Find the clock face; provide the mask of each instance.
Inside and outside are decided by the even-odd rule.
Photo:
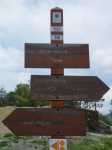
[[[52,22],[55,23],[61,23],[61,12],[53,12]]]

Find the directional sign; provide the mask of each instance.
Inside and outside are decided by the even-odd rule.
[[[89,101],[100,100],[105,93],[109,90],[109,87],[102,81],[97,77],[95,76],[62,76],[58,77],[54,76],[40,76],[34,75],[32,76],[31,77],[31,95],[32,99],[39,100],[54,100],[58,99],[71,100],[87,100]]]
[[[49,44],[38,44],[26,43],[25,46],[25,67],[28,68],[51,68],[55,63],[59,63],[61,64],[63,68],[89,68],[89,48],[88,44],[66,44],[58,46]]]
[[[13,113],[6,118],[3,122],[15,135],[20,136],[52,136],[57,138],[61,138],[65,136],[81,136],[85,135],[85,114],[83,110],[65,109],[59,109],[59,110],[51,108],[17,108]]]
[[[49,150],[67,150],[67,140],[65,139],[49,139]]]

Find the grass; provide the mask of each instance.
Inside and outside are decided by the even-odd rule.
[[[44,139],[39,139],[37,140],[33,140],[32,143],[34,144],[46,146],[48,141]]]
[[[108,137],[96,136],[92,135],[94,136],[81,137],[70,139],[68,139],[68,149],[66,150],[112,150],[112,137]],[[12,134],[7,134],[3,136],[0,136],[0,150],[10,150],[11,148],[12,143],[16,145],[17,144],[21,141],[23,141],[24,144],[29,144],[29,147],[34,147],[35,150],[49,150],[48,145],[48,139],[44,137],[45,138],[27,137],[29,138],[25,137],[17,137]],[[16,150],[15,148],[14,150]],[[25,145],[24,146],[25,148]]]
[[[112,150],[112,138],[101,138],[97,139],[85,138],[81,139],[83,138],[79,138],[78,140],[74,139],[75,140],[70,140],[68,144],[68,150],[76,150],[74,149],[79,150]]]

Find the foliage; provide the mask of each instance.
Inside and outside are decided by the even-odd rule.
[[[38,101],[40,100],[36,101],[31,99],[30,94],[30,90],[31,90],[29,85],[27,84],[18,84],[15,89],[16,90],[6,93],[6,92],[2,87],[0,90],[0,104],[1,106],[5,106],[9,105],[12,106],[25,107],[29,106],[31,107],[44,106],[48,105],[48,101]]]
[[[99,114],[99,120],[101,120],[105,123],[111,126],[112,126],[112,118],[109,117],[105,115]]]
[[[15,92],[9,92],[7,95],[7,104],[12,106],[15,105],[16,105],[16,99]]]
[[[32,137],[22,136],[18,136],[18,137],[12,134],[8,133],[9,134],[1,135],[0,136],[0,150],[12,150],[12,149],[14,150],[19,149],[17,150],[22,149],[22,150],[25,149],[29,149],[31,148],[32,150],[36,149],[35,150],[37,149],[42,150],[46,150],[50,149],[48,147],[48,138]]]
[[[112,138],[102,138],[96,139],[98,138],[93,139],[89,138],[84,138],[82,139],[70,140],[68,145],[68,149],[71,150],[76,150],[74,149],[81,150],[111,150],[112,148]]]
[[[112,148],[112,137],[108,137],[100,136],[96,134],[97,135],[91,135],[84,137],[76,137],[71,139],[67,139],[68,150],[99,150],[111,150]],[[6,147],[7,150],[15,149],[16,147],[18,150],[21,146],[27,149],[27,146],[30,147],[37,149],[46,150],[48,150],[48,138],[46,137],[17,137],[12,134],[7,134],[3,136],[0,136],[0,150],[4,149]]]
[[[96,132],[98,130],[99,124],[99,116],[97,111],[89,110],[85,110],[86,114],[86,120],[88,128],[89,131]]]
[[[30,105],[30,89],[29,85],[25,84],[18,84],[15,90],[15,94],[16,104],[18,106],[26,106]]]
[[[0,88],[0,105],[6,105],[7,103],[7,96],[6,98],[7,94],[4,88]]]

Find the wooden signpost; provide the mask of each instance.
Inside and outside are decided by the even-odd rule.
[[[28,68],[52,68],[55,63],[59,63],[63,68],[89,68],[89,48],[88,44],[66,44],[57,46],[50,44],[42,44],[26,43],[25,46],[25,67]]]
[[[34,75],[32,76],[31,77],[31,95],[32,99],[39,100],[51,100],[62,99],[66,100],[87,101],[99,101],[102,97],[109,89],[107,85],[97,77],[95,76],[58,76],[40,76]]]
[[[3,122],[15,135],[22,136],[50,136],[62,138],[66,135],[67,136],[75,136],[73,135],[80,136],[84,136],[85,134],[86,127],[85,122],[85,115],[84,111],[77,110],[71,109],[72,110],[66,109],[62,109],[58,110],[54,108],[17,108],[13,113],[6,118]]]
[[[83,110],[69,109],[64,109],[64,100],[92,101],[96,101],[101,99],[104,94],[109,90],[109,87],[102,81],[96,76],[64,76],[64,68],[90,68],[89,57],[89,48],[88,44],[64,44],[63,37],[63,10],[57,7],[51,10],[51,44],[41,44],[25,43],[25,68],[51,68],[51,76],[37,76],[35,75],[31,76],[31,95],[32,99],[39,100],[49,100],[51,108],[18,108],[2,122],[16,135],[22,135],[26,136],[30,135],[41,136],[50,136],[53,138],[61,139],[66,137],[64,136],[79,136],[86,135],[86,131],[85,114]],[[62,142],[56,141],[51,145],[51,149],[60,150],[65,150]]]

